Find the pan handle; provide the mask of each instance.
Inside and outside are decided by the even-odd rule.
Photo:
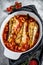
[[[10,59],[15,60],[19,59],[19,57],[20,57],[22,53],[13,52],[9,50],[6,48],[4,50],[4,56]]]

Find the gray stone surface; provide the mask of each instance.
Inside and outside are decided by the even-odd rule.
[[[23,6],[33,4],[35,5],[37,9],[39,14],[40,14],[40,15],[43,20],[43,0],[4,0],[0,0],[0,28],[3,21],[8,15],[8,14],[2,11],[5,9],[7,8],[5,7],[11,6],[9,5],[14,4],[15,1],[17,1],[22,2]],[[4,50],[3,46],[2,45],[0,41],[0,65],[9,65],[8,60],[3,54]],[[43,65],[43,63],[41,64]]]

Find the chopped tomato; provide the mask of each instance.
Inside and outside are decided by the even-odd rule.
[[[6,42],[6,45],[9,49],[11,47],[10,44],[11,43]]]
[[[7,34],[5,32],[3,36],[6,41],[6,38]]]
[[[23,51],[23,52],[27,50],[23,48],[20,50]]]
[[[19,52],[21,49],[21,47],[18,47]]]
[[[18,27],[17,32],[19,32],[20,28],[19,29]]]
[[[9,31],[8,30],[8,27],[6,25],[5,32]]]
[[[18,51],[18,46],[15,46],[15,51]]]
[[[26,50],[30,47],[29,46],[28,44],[25,44],[24,47]]]
[[[22,17],[18,18],[23,22],[26,20]]]
[[[14,41],[13,40],[11,44],[15,46],[16,45]]]
[[[16,35],[14,35],[14,40],[16,37]]]
[[[22,22],[20,22],[20,28],[22,26]]]

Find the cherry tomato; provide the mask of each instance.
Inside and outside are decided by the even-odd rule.
[[[16,9],[21,8],[21,6],[20,5],[16,5]]]
[[[22,7],[21,3],[16,3],[15,5],[16,9],[21,8]]]
[[[12,12],[12,10],[10,6],[9,8],[7,8],[8,13],[9,12]]]
[[[29,64],[30,65],[38,65],[38,62],[35,60],[31,60]]]

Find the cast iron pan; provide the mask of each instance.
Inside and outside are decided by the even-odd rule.
[[[37,45],[37,47],[35,47],[32,51],[22,54],[21,57],[18,60],[11,60],[11,59],[9,59],[9,63],[10,65],[19,65],[20,63],[23,63],[26,59],[29,58],[33,53],[36,52],[38,49],[41,48],[40,46],[42,46],[42,38],[39,44]],[[28,5],[28,6],[25,6],[19,9],[15,9],[12,12],[8,14],[11,14],[17,11],[22,11],[23,9],[24,11],[28,11],[33,13],[37,15],[42,23],[43,22],[39,14],[38,14],[38,12],[36,8],[34,5]],[[41,58],[40,54],[39,57]],[[41,61],[40,59],[39,61]],[[41,52],[42,53],[42,52]],[[42,54],[41,54],[42,55]],[[38,58],[39,59],[39,58]]]

